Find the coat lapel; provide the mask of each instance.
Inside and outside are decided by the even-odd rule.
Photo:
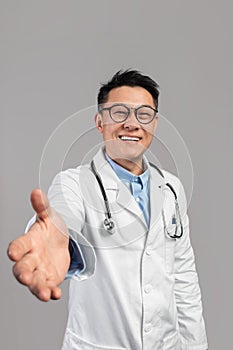
[[[128,211],[136,217],[145,225],[146,229],[148,229],[144,216],[140,208],[135,199],[126,186],[120,181],[118,185],[118,192],[117,196],[116,201],[121,207]]]

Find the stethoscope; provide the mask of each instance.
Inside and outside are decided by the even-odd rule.
[[[183,227],[177,197],[176,193],[173,187],[170,183],[166,183],[165,185],[169,188],[172,193],[173,193],[175,202],[175,213],[172,218],[172,224],[176,225],[175,228],[175,232],[173,233],[168,231],[164,213],[164,209],[162,209],[162,215],[165,233],[172,239],[181,238],[183,234]],[[106,211],[105,213],[104,226],[106,230],[109,234],[113,234],[115,225],[112,216],[109,205],[109,203],[106,192],[104,188],[103,183],[100,176],[97,171],[93,159],[91,162],[91,169],[96,178],[97,182],[98,182],[105,205]],[[162,172],[157,166],[152,163],[149,163],[152,167],[156,169],[160,175],[164,178],[164,176]]]

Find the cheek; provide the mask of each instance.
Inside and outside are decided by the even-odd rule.
[[[152,140],[155,132],[155,129],[157,128],[153,127],[149,126],[151,127],[145,128],[146,139],[148,140]]]
[[[150,134],[149,133],[145,139],[145,142],[144,143],[145,147],[149,147],[153,139],[153,136]]]
[[[113,124],[107,124],[109,125],[104,125],[103,128],[103,135],[105,139],[114,138],[115,134],[116,136],[118,132],[118,130],[119,132],[118,127],[117,127]]]

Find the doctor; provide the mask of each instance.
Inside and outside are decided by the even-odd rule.
[[[159,171],[149,164],[144,154],[150,145],[158,123],[158,86],[151,78],[133,70],[116,72],[110,81],[101,87],[98,96],[98,112],[95,117],[96,127],[103,136],[104,146],[95,156],[92,163],[63,171],[55,176],[47,195],[38,189],[31,192],[31,202],[36,214],[29,223],[27,228],[28,232],[12,242],[8,249],[8,256],[15,262],[13,272],[18,281],[27,286],[36,297],[43,301],[61,298],[61,291],[59,285],[66,277],[70,278],[69,315],[62,350],[121,350],[125,349],[132,350],[207,350],[207,342],[202,310],[201,296],[189,234],[189,224],[184,190],[178,178],[166,171]],[[106,220],[111,220],[110,228]]]

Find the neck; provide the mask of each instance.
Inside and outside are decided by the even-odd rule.
[[[139,159],[131,160],[119,158],[113,156],[108,153],[107,153],[110,158],[119,165],[132,173],[137,176],[141,175],[144,171],[143,170],[143,164],[142,157]]]

